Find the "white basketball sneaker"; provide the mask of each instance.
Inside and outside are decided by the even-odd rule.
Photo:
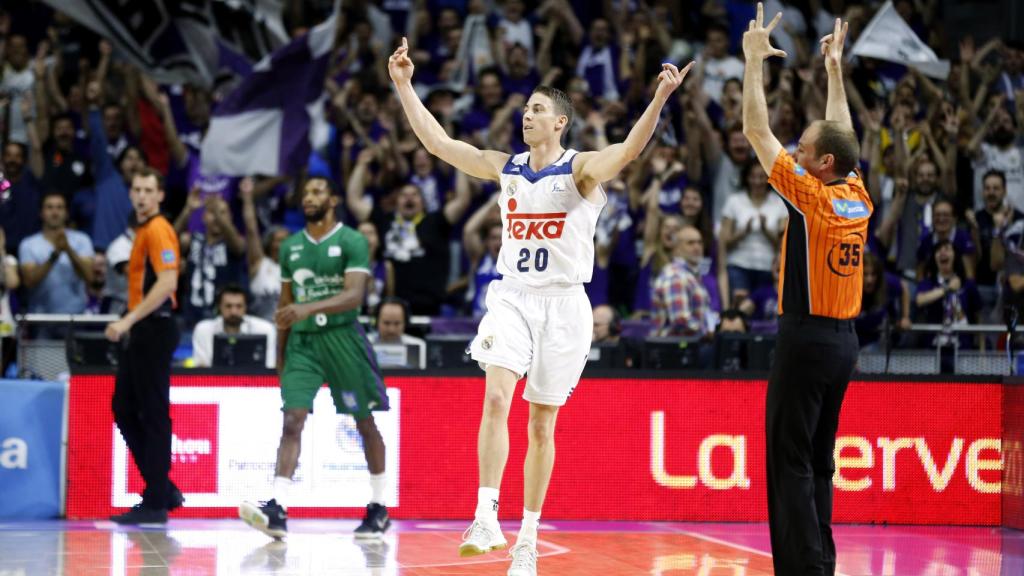
[[[484,554],[492,551],[507,548],[507,542],[497,523],[491,525],[476,519],[463,535],[463,542],[459,548],[459,556],[464,557],[469,557]]]
[[[534,543],[530,542],[522,542],[515,545],[510,551],[512,562],[506,576],[537,576],[537,552]]]

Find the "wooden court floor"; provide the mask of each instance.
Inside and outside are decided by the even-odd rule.
[[[125,530],[106,522],[46,522],[0,523],[0,575],[217,575],[228,574],[385,576],[402,575],[504,575],[509,564],[506,550],[474,558],[460,559],[456,552],[465,523],[399,521],[380,543],[358,543],[351,537],[352,521],[294,520],[286,542],[273,542],[239,522],[227,520],[174,520],[164,529]],[[552,576],[633,575],[674,576],[752,576],[773,574],[765,524],[718,524],[555,522],[543,524],[539,544],[539,574]],[[840,573],[849,576],[875,575],[900,576],[1024,576],[1024,533],[992,528],[836,526]],[[508,540],[514,540],[516,526],[506,526]]]

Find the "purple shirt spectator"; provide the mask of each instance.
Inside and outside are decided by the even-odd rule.
[[[930,261],[933,257],[934,247],[941,240],[936,233],[930,230],[926,230],[921,236],[919,242],[917,252],[918,263]],[[957,254],[961,258],[968,255],[972,255],[976,252],[976,248],[970,234],[962,229],[958,228],[954,231],[952,242]]]

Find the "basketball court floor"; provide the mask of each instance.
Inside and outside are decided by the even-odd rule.
[[[380,576],[405,575],[504,575],[507,568],[506,550],[474,558],[459,558],[456,551],[465,522],[398,521],[382,542],[359,544],[351,537],[354,521],[296,520],[289,523],[290,533],[286,542],[274,542],[235,520],[173,520],[163,529],[124,529],[107,522],[65,521],[0,523],[0,575],[224,575],[231,574]],[[636,575],[669,576],[751,576],[772,574],[766,524],[544,522],[541,533],[539,574],[555,576]],[[849,576],[880,575],[905,576],[1019,576],[1024,574],[1024,532],[991,528],[838,525],[834,528],[839,547],[839,573]],[[507,537],[513,541],[517,524],[507,523]]]

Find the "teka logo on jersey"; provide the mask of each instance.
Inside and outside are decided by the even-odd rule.
[[[216,493],[218,489],[218,450],[219,404],[172,404],[171,409],[172,428],[171,478],[184,494],[204,493]],[[129,492],[141,492],[145,486],[135,466],[129,464]]]
[[[510,202],[507,229],[508,237],[518,240],[551,240],[561,238],[567,214],[566,212],[536,213],[510,213],[516,208]]]

